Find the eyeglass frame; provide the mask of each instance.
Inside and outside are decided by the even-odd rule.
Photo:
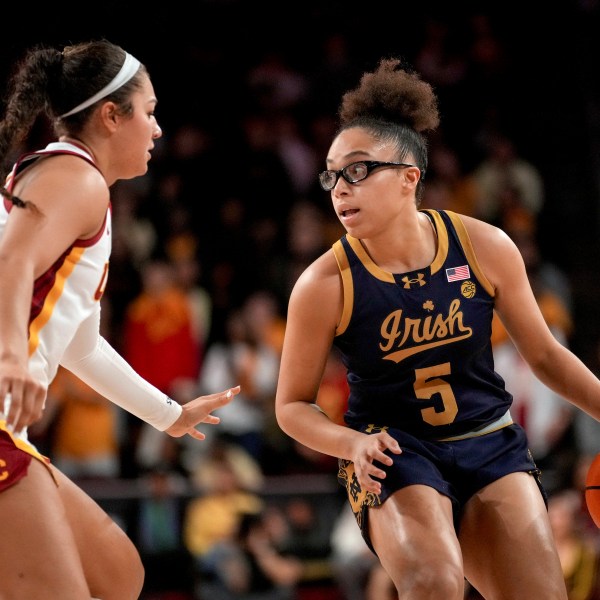
[[[330,191],[334,189],[341,176],[348,184],[354,184],[364,180],[369,177],[372,172],[377,168],[386,166],[389,167],[401,167],[405,168],[417,166],[413,164],[400,162],[373,161],[369,160],[362,160],[360,161],[356,161],[345,166],[341,169],[337,170],[328,169],[319,173],[319,181],[321,188],[325,191]],[[364,164],[367,170],[365,176],[359,179],[353,179],[346,175],[346,169],[358,164]],[[323,184],[322,177],[327,173],[334,173],[336,177],[335,181],[331,187],[326,188]]]

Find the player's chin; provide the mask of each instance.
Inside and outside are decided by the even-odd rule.
[[[144,162],[140,162],[137,166],[136,164],[135,173],[131,175],[131,178],[145,175],[148,171],[149,167],[148,163],[150,159],[150,158],[149,154],[147,158]]]

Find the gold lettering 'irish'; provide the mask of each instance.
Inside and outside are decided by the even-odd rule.
[[[451,302],[447,317],[440,313],[422,318],[403,318],[402,309],[390,313],[382,323],[381,330],[382,341],[379,346],[383,352],[392,352],[383,358],[398,363],[407,357],[430,349],[469,338],[472,334],[472,328],[467,326],[463,322],[463,313],[460,309],[460,299],[455,299]]]

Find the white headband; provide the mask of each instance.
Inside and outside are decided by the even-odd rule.
[[[67,117],[79,112],[87,108],[95,103],[99,100],[109,95],[121,87],[131,79],[137,72],[140,66],[140,62],[134,57],[127,52],[124,62],[120,70],[110,83],[104,87],[98,92],[68,112],[61,115],[59,118]]]

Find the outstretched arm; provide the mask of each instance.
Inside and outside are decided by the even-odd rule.
[[[71,371],[99,393],[119,406],[158,429],[174,437],[179,437],[188,434],[201,441],[206,436],[195,427],[200,423],[215,424],[219,422],[219,418],[211,414],[216,409],[230,402],[240,390],[239,386],[213,394],[199,397],[182,406],[141,377],[116,351],[99,333],[100,311],[98,310],[80,326],[76,335],[68,347],[61,364]]]

